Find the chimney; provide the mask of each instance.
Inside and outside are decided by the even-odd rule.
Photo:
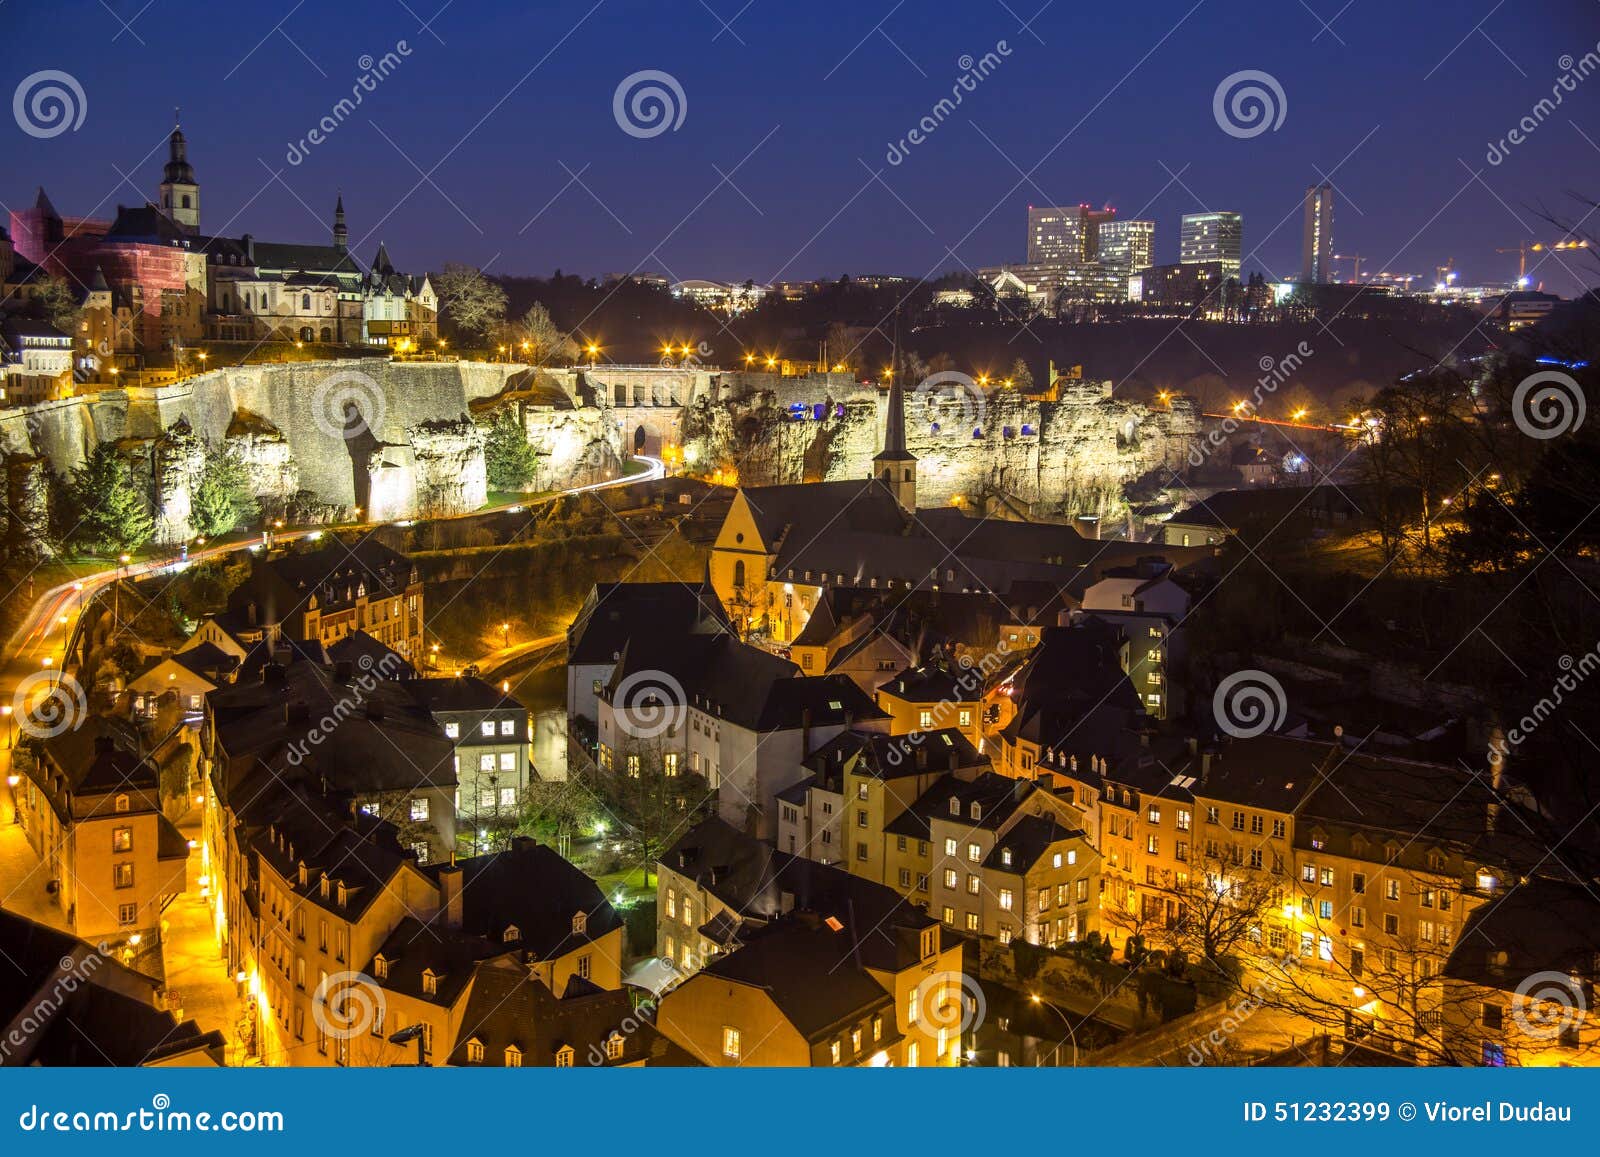
[[[255,601],[251,601],[248,605],[247,612],[248,622],[250,626],[256,626],[258,621],[258,606]]]
[[[1492,836],[1497,830],[1500,802],[1505,786],[1505,765],[1509,749],[1503,730],[1497,726],[1491,732],[1488,745],[1489,751],[1491,799],[1486,803],[1485,831]]]
[[[1201,768],[1200,781],[1203,786],[1207,783],[1210,769],[1213,757],[1213,753],[1208,749],[1201,754]]]
[[[446,927],[459,930],[462,926],[463,914],[462,894],[463,876],[462,868],[453,863],[439,872],[440,896]]]

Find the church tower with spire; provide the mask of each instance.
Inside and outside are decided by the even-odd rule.
[[[916,484],[917,458],[906,448],[904,402],[903,389],[897,377],[891,384],[885,428],[884,448],[874,457],[874,473],[888,488],[900,506],[909,514],[916,511]]]
[[[341,254],[348,251],[348,233],[345,210],[342,201],[342,192],[337,198],[332,231],[332,244]]]
[[[159,187],[159,204],[169,218],[190,233],[199,233],[199,190],[194,171],[186,157],[186,140],[180,126],[176,124],[169,138],[169,159],[164,168],[162,181]]]

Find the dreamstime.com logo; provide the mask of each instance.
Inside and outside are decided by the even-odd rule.
[[[619,730],[635,738],[647,740],[674,733],[683,726],[687,713],[684,690],[680,682],[670,674],[657,670],[643,670],[632,673],[621,681],[611,699]]]
[[[311,400],[313,420],[319,430],[333,438],[348,440],[369,433],[380,440],[387,416],[387,398],[382,388],[374,378],[360,370],[343,370],[330,375],[317,384]]]
[[[13,112],[16,123],[27,134],[39,139],[50,139],[69,131],[76,131],[83,125],[87,111],[87,99],[82,86],[74,76],[61,70],[47,69],[32,73],[19,83],[13,95]]]
[[[1280,128],[1286,118],[1287,108],[1286,94],[1277,79],[1270,74],[1259,70],[1242,70],[1225,77],[1218,85],[1213,96],[1213,114],[1217,124],[1228,135],[1241,139],[1249,139]]]
[[[81,685],[69,674],[40,671],[28,675],[19,682],[13,699],[13,712],[23,733],[38,739],[53,738],[80,726],[88,714],[86,695]],[[36,693],[42,688],[44,697],[35,699]]]
[[[982,987],[974,977],[961,972],[941,971],[928,976],[913,991],[913,1005],[918,1010],[917,1024],[932,1033],[942,1030],[957,1039],[980,1028],[987,1016],[987,1002]]]
[[[943,371],[931,375],[918,384],[913,393],[913,412],[932,426],[936,432],[952,422],[957,422],[960,428],[981,428],[985,420],[988,398],[986,391],[969,375],[956,371]]]
[[[363,972],[345,971],[326,976],[317,986],[313,1000],[313,1018],[319,1030],[329,1038],[348,1040],[368,1033],[383,1022],[386,1003],[383,991],[374,979]]]
[[[1522,433],[1537,440],[1548,440],[1578,430],[1586,417],[1586,397],[1580,384],[1568,374],[1555,370],[1535,372],[1523,379],[1514,390],[1511,403],[1513,421]]]
[[[1577,1027],[1585,1017],[1587,1006],[1581,983],[1568,974],[1553,970],[1537,972],[1525,978],[1516,988],[1513,999],[1513,1018],[1523,1033],[1532,1040],[1555,1040]]]
[[[1247,669],[1228,676],[1218,684],[1212,700],[1213,715],[1219,729],[1233,738],[1250,739],[1276,729],[1284,722],[1287,711],[1286,695],[1280,682],[1266,671]]]
[[[650,139],[681,127],[686,117],[687,109],[686,95],[680,82],[670,74],[659,70],[641,70],[624,78],[615,89],[613,100],[613,115],[618,126],[628,135],[641,139]]]

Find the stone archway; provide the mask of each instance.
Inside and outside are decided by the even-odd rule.
[[[636,429],[633,436],[633,453],[636,455],[643,453],[646,447],[648,435],[644,425],[640,424]]]

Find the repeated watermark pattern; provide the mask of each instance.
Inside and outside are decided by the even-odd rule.
[[[1287,112],[1287,98],[1281,83],[1271,74],[1258,70],[1241,70],[1226,77],[1218,84],[1213,97],[1213,115],[1218,126],[1228,135],[1241,139],[1251,139],[1269,131],[1276,131],[1283,125]]]
[[[364,972],[344,971],[324,977],[318,985],[313,996],[313,1018],[320,1032],[331,1039],[348,1040],[367,1034],[383,1023],[386,1004],[384,993],[378,982]]]
[[[1533,1040],[1557,1040],[1581,1023],[1588,1010],[1582,982],[1571,974],[1550,970],[1537,972],[1523,979],[1514,991],[1512,1006],[1513,1018],[1523,1033]]]
[[[109,955],[109,947],[102,943],[96,951],[62,956],[58,963],[57,974],[48,986],[48,990],[39,995],[32,1005],[15,1016],[0,1039],[0,1067],[4,1067],[10,1059],[28,1046],[31,1041],[67,1003],[80,986],[86,983]]]
[[[18,127],[30,136],[41,139],[50,139],[81,128],[87,115],[87,97],[79,81],[68,72],[47,68],[24,77],[15,90],[13,98],[13,114]]]
[[[976,59],[968,53],[957,60],[961,73],[951,87],[951,96],[940,98],[904,137],[889,144],[885,157],[890,166],[898,166],[906,159],[912,149],[927,141],[963,102],[966,96],[976,92],[981,83],[994,73],[1013,51],[1005,39],[996,42],[995,48]]]
[[[1221,1021],[1203,1036],[1191,1043],[1186,1053],[1187,1063],[1194,1067],[1225,1062],[1225,1049],[1228,1041],[1252,1016],[1269,1002],[1282,988],[1277,978],[1269,973],[1256,980],[1248,992],[1230,1007]],[[1287,972],[1298,964],[1299,956],[1291,955],[1284,959],[1278,967]]]
[[[611,700],[619,730],[637,739],[648,740],[676,732],[683,725],[687,715],[684,687],[674,676],[660,670],[643,670],[627,675],[617,687]]]
[[[366,96],[376,91],[380,84],[394,73],[413,51],[406,40],[397,40],[394,49],[375,59],[371,54],[364,54],[357,61],[360,73],[351,87],[350,96],[341,98],[330,109],[304,136],[288,144],[285,160],[292,166],[299,166],[314,148],[326,142],[362,104]]]
[[[388,651],[375,663],[370,655],[362,655],[356,664],[362,668],[362,673],[351,681],[346,692],[333,706],[309,728],[305,736],[290,743],[284,759],[292,766],[298,766],[364,704],[367,697],[383,682],[401,678],[406,663],[397,652]]]
[[[1219,424],[1208,431],[1189,452],[1188,461],[1192,467],[1200,467],[1212,453],[1226,445],[1229,438],[1238,431],[1242,423],[1258,414],[1262,403],[1293,377],[1316,352],[1309,342],[1302,339],[1291,352],[1280,357],[1262,355],[1257,364],[1263,374],[1257,380],[1249,399],[1243,400]]]
[[[1524,742],[1561,707],[1568,695],[1575,692],[1596,670],[1600,670],[1600,646],[1583,653],[1575,660],[1569,655],[1562,655],[1557,664],[1564,673],[1557,678],[1546,695],[1542,697],[1511,727],[1502,735],[1491,739],[1488,752],[1488,763],[1496,768],[1502,765],[1512,749]]]
[[[671,74],[658,70],[641,70],[626,77],[618,84],[613,97],[613,116],[619,128],[629,135],[641,139],[650,139],[670,131],[675,132],[683,125],[687,112],[687,98],[681,83]]]
[[[13,710],[22,732],[37,739],[50,739],[79,727],[88,716],[87,696],[78,681],[69,674],[47,670],[31,673],[19,681],[13,700]],[[43,697],[35,699],[42,688]]]
[[[1485,157],[1488,164],[1498,166],[1504,162],[1515,147],[1524,143],[1563,103],[1566,96],[1575,92],[1580,84],[1600,68],[1600,42],[1576,61],[1571,54],[1563,54],[1557,61],[1561,73],[1552,86],[1550,97],[1542,98],[1500,139],[1490,142]]]
[[[1568,374],[1557,370],[1546,370],[1533,373],[1522,380],[1514,390],[1511,403],[1513,421],[1522,433],[1537,440],[1549,440],[1577,430],[1586,418],[1586,397],[1580,384]]]
[[[952,421],[960,423],[958,428],[981,428],[985,420],[988,403],[988,392],[969,375],[958,371],[942,371],[929,375],[914,388],[909,412],[929,423],[936,433]]]
[[[1277,729],[1283,724],[1287,711],[1286,694],[1280,682],[1269,673],[1254,669],[1246,669],[1228,676],[1219,683],[1213,695],[1212,708],[1215,721],[1221,731],[1235,739],[1250,739]]]
[[[912,1002],[918,1013],[915,1024],[929,1032],[943,1032],[956,1039],[977,1031],[985,1021],[987,1014],[987,999],[978,979],[964,972],[938,971],[923,979],[913,992]]]
[[[337,371],[321,380],[312,393],[311,404],[313,421],[318,429],[332,438],[348,440],[368,434],[380,438],[386,423],[388,402],[385,391],[375,378],[365,372],[351,369]]]

